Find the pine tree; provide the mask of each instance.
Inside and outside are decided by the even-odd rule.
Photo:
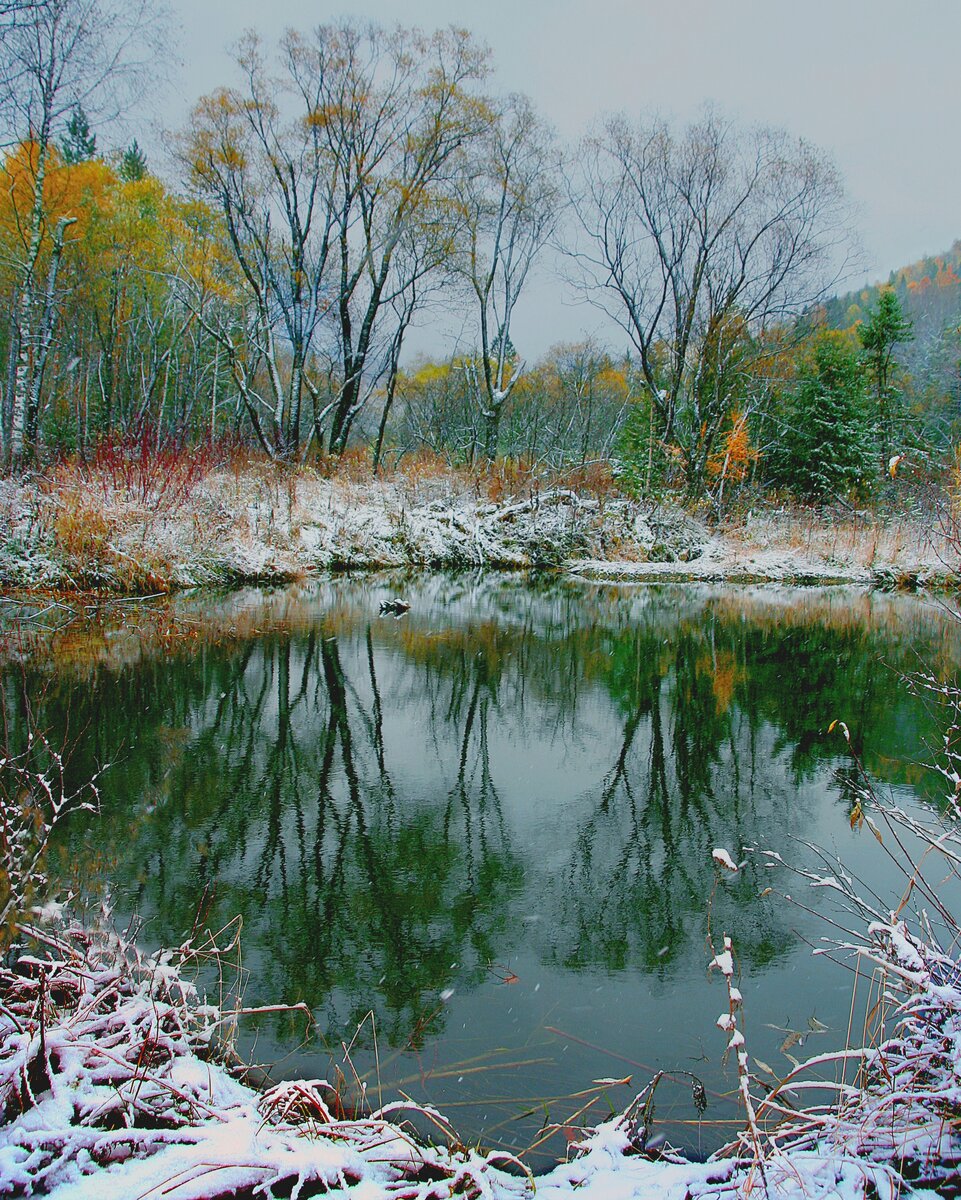
[[[615,470],[621,487],[633,496],[656,496],[664,489],[670,466],[667,450],[662,439],[662,422],[647,393],[643,392],[630,404],[616,442],[615,457]]]
[[[797,391],[787,413],[787,428],[781,444],[773,456],[778,480],[806,499],[820,501],[848,493],[867,491],[876,474],[867,401],[865,366],[838,334],[824,334],[816,345],[813,363],[802,373]]]
[[[89,123],[82,107],[77,104],[66,126],[66,135],[60,143],[64,162],[69,165],[73,165],[90,160],[96,155],[96,136],[91,132]]]
[[[147,172],[146,157],[135,138],[132,143],[122,154],[118,170],[121,179],[127,182],[136,182],[142,180]]]
[[[900,302],[895,291],[886,289],[880,295],[876,306],[868,312],[866,321],[859,327],[858,332],[863,351],[862,357],[871,375],[880,443],[882,469],[886,467],[896,438],[900,404],[900,396],[892,381],[895,365],[893,357],[895,346],[914,339],[912,322],[904,317]]]

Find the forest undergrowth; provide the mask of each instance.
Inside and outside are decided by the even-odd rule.
[[[545,472],[524,461],[502,460],[488,467],[455,468],[433,454],[410,455],[373,475],[366,452],[305,466],[275,463],[230,444],[192,448],[108,441],[88,459],[65,458],[27,475],[0,479],[0,582],[8,588],[145,595],[191,587],[290,581],[323,571],[424,566],[447,568],[580,569],[603,574],[679,574],[705,578],[848,580],[886,587],[954,586],[949,534],[931,514],[939,499],[902,481],[876,508],[860,510],[846,504],[811,508],[748,492],[720,518],[709,506],[701,510],[671,493],[640,499],[622,490],[608,463],[562,472]]]

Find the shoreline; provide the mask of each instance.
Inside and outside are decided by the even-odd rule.
[[[326,479],[306,470],[281,472],[251,467],[240,472],[212,472],[188,495],[169,505],[76,472],[60,477],[0,481],[0,590],[46,594],[154,595],[194,588],[288,583],[333,572],[400,568],[552,571],[597,581],[852,584],[885,590],[950,590],[958,586],[957,551],[950,538],[912,515],[828,514],[773,508],[713,528],[680,508],[637,501],[619,495],[591,496],[560,488],[491,500],[454,478],[372,480]]]

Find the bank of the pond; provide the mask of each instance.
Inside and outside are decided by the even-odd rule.
[[[454,478],[370,480],[329,479],[305,471],[253,468],[213,472],[189,486],[164,488],[155,481],[135,483],[75,469],[0,483],[0,587],[135,594],[251,582],[279,583],[330,570],[404,567],[527,569],[562,568],[593,579],[848,582],[892,588],[951,587],[956,577],[952,541],[915,518],[839,512],[828,514],[768,509],[726,526],[710,526],[678,509],[612,496],[596,497],[557,487],[494,500]]]

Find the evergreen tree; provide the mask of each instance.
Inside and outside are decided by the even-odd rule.
[[[820,501],[851,492],[866,492],[876,473],[867,403],[866,372],[858,354],[846,344],[841,335],[826,333],[817,342],[813,361],[802,374],[796,393],[787,410],[787,427],[780,446],[771,454],[776,479],[806,499]]]
[[[662,422],[648,394],[643,389],[630,405],[615,444],[615,472],[622,488],[633,496],[655,496],[663,492],[669,471],[668,455],[662,437]]]
[[[64,162],[69,165],[73,165],[90,160],[96,155],[96,137],[92,132],[82,106],[76,105],[66,127],[66,135],[60,143]]]
[[[511,363],[516,362],[518,354],[508,333],[506,338],[504,356],[506,362]],[[503,330],[499,330],[492,343],[490,349],[490,356],[493,361],[499,358],[502,340]]]
[[[896,291],[886,290],[881,292],[876,306],[868,312],[866,321],[859,327],[858,332],[863,351],[862,358],[870,373],[879,435],[882,467],[886,467],[896,438],[900,406],[900,394],[892,384],[892,378],[895,367],[893,356],[896,345],[912,340],[914,336],[911,321],[905,318]]]
[[[136,182],[142,180],[147,173],[146,158],[135,138],[130,146],[124,151],[121,157],[118,170],[121,179],[127,182]]]

